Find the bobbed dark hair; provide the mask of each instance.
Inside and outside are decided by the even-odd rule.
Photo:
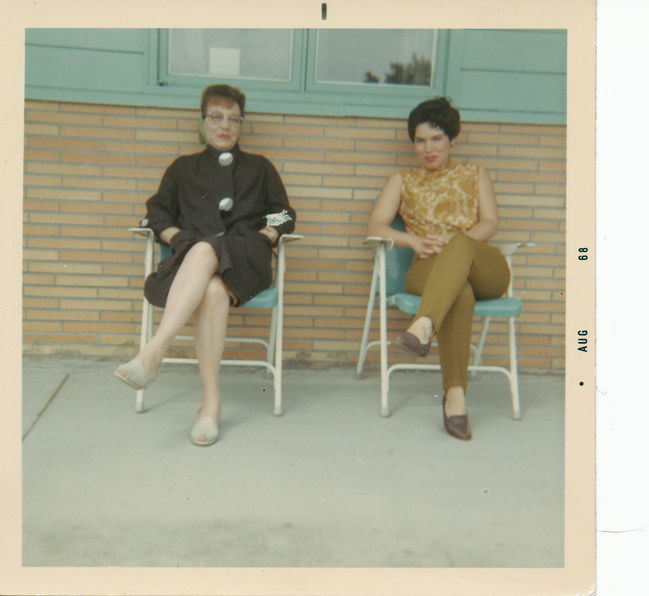
[[[209,101],[215,98],[223,98],[231,100],[239,106],[242,118],[244,116],[246,99],[244,93],[237,88],[226,84],[215,84],[205,88],[202,94],[201,101],[201,115],[204,119]]]
[[[410,113],[408,119],[408,132],[410,140],[414,142],[415,134],[415,130],[419,124],[426,123],[433,127],[437,127],[441,129],[451,141],[459,135],[460,131],[460,115],[458,110],[452,106],[447,97],[436,97],[435,98],[424,101],[417,105]]]

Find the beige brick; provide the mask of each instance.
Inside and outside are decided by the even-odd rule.
[[[177,143],[180,142],[190,143],[194,142],[196,138],[196,134],[192,132],[182,131],[172,131],[150,130],[137,129],[136,132],[135,139],[140,141],[149,141]]]
[[[99,321],[99,312],[95,311],[70,311],[60,310],[28,310],[25,318],[34,321],[47,321],[51,320],[60,321],[68,320],[83,321]]]
[[[29,298],[25,297],[22,302],[23,308],[28,309],[55,309],[54,314],[58,313],[59,300],[51,298]]]
[[[498,154],[504,157],[514,157],[542,159],[565,159],[566,154],[563,148],[532,147],[520,146],[500,146],[498,149]]]
[[[254,122],[252,125],[252,131],[254,134],[277,135],[288,135],[311,136],[322,137],[324,130],[322,126],[300,125],[277,123],[268,123]]]
[[[100,104],[99,105],[93,104],[67,103],[61,103],[60,106],[61,111],[64,111],[80,113],[95,113],[104,115],[109,114],[135,114],[135,108],[130,106],[123,106]]]
[[[25,135],[59,135],[59,126],[50,124],[45,124],[25,123],[24,129]]]
[[[103,221],[103,217],[100,215],[83,215],[78,213],[74,214],[48,213],[31,213],[30,217],[31,223],[73,224],[100,225]]]
[[[23,155],[24,155],[24,159],[29,160],[56,161],[59,159],[59,153],[56,151],[50,151],[30,149],[27,147],[25,147]]]
[[[306,116],[296,115],[285,115],[283,119],[288,124],[326,125],[331,126],[347,126],[352,125],[358,120],[354,117],[341,117],[319,116],[314,116],[310,115]]]
[[[355,149],[362,152],[373,152],[384,153],[392,155],[406,154],[410,156],[413,152],[412,146],[409,141],[406,143],[402,141],[397,141],[375,140],[367,141],[359,139],[355,143]]]
[[[453,153],[454,157],[468,159],[476,159],[481,162],[485,161],[485,158],[495,156],[498,154],[498,147],[494,145],[459,144],[454,148]],[[414,163],[415,159],[416,158],[412,157]]]
[[[566,143],[565,136],[561,135],[556,136],[540,136],[539,142],[541,146],[552,147],[565,147]]]
[[[44,149],[68,149],[87,150],[89,151],[101,149],[101,141],[75,138],[55,137],[28,137],[26,140],[26,146]]]
[[[57,262],[55,263],[39,263],[33,262],[29,264],[29,271],[33,273],[54,273],[87,274],[101,274],[101,265],[97,264],[89,265],[85,265],[74,263]]]
[[[499,124],[499,131],[506,133],[527,133],[543,135],[560,135],[565,136],[566,130],[565,126],[551,125],[533,125],[511,124]]]
[[[59,232],[59,226],[43,226],[36,224],[30,224],[26,223],[23,227],[23,234],[26,236],[58,236]]]
[[[122,276],[104,276],[82,275],[58,275],[56,278],[57,284],[64,286],[89,286],[93,287],[110,286],[126,286],[126,278]]]
[[[290,186],[290,196],[298,196],[302,198],[312,198],[335,199],[350,199],[352,195],[351,190],[345,189],[326,188],[301,186]],[[300,219],[300,215],[298,212],[298,222]]]
[[[351,150],[355,147],[353,141],[348,139],[334,139],[315,137],[285,137],[283,140],[283,146],[295,149],[296,148],[312,148],[326,150]]]
[[[76,334],[69,335],[59,334],[54,335],[41,333],[26,333],[25,340],[29,342],[43,343],[72,344],[91,344],[95,342],[95,336],[91,334],[86,335]]]
[[[65,153],[62,159],[63,159],[67,162],[98,163],[103,165],[110,164],[130,165],[135,162],[135,156],[124,153],[116,152],[92,152],[78,153],[70,151]]]
[[[39,285],[43,286],[47,285],[51,285],[55,283],[55,279],[54,275],[34,274],[24,273],[22,277],[23,284],[28,285]]]
[[[396,165],[394,154],[386,153],[351,152],[344,152],[328,152],[326,158],[327,162],[340,162],[348,164],[362,164],[366,165],[373,164],[377,164]]]
[[[539,162],[539,169],[542,171],[557,171],[566,172],[566,162],[562,160],[543,160]]]
[[[265,157],[272,161],[281,162],[285,160],[294,160],[319,162],[323,162],[325,158],[325,153],[322,151],[312,151],[281,148],[274,149],[269,147],[264,153]]]
[[[475,133],[468,134],[468,143],[477,143],[497,145],[521,145],[530,146],[539,144],[539,137],[535,135],[529,134],[481,133]]]
[[[40,321],[36,322],[30,321],[23,321],[22,327],[24,332],[53,333],[60,332],[62,329],[62,324],[55,322],[48,322]]]
[[[131,116],[104,116],[103,121],[104,127],[118,127],[124,134],[138,129],[177,130],[177,118],[166,118]]]
[[[385,182],[385,177],[371,177],[367,176],[363,177],[359,176],[350,177],[338,176],[325,176],[323,179],[323,186],[328,187],[359,188],[364,188],[381,189]]]
[[[46,288],[24,284],[23,289],[24,295],[33,297],[37,296],[56,297],[67,298],[71,297],[82,298],[96,298],[97,294],[97,288],[79,287],[59,287],[51,286]],[[98,306],[94,308],[99,308]]]
[[[82,124],[86,125],[97,126],[101,125],[101,117],[97,115],[74,113],[67,113],[52,111],[44,111],[26,110],[25,115],[25,122],[38,122],[52,124],[74,124],[78,125]]]
[[[297,162],[284,162],[282,169],[282,178],[285,179],[285,175],[284,172],[318,174],[328,174],[351,175],[354,171],[354,165],[305,163]]]
[[[330,126],[325,129],[325,135],[328,137],[333,137],[351,139],[361,139],[365,140],[369,139],[390,140],[395,139],[395,132],[393,129],[371,128],[349,127],[338,127]]]
[[[317,176],[294,174],[283,174],[282,179],[286,187],[293,186],[321,186],[322,182],[322,176]]]
[[[105,177],[122,178],[146,178],[158,180],[160,179],[161,175],[159,168],[155,167],[151,168],[139,167],[123,167],[107,166],[103,168],[103,173]]]
[[[97,240],[53,238],[49,236],[45,238],[27,238],[27,245],[31,247],[49,248],[53,249],[62,248],[74,248],[86,251],[97,250],[101,247],[101,243]],[[56,251],[57,258],[63,258],[63,252],[57,252]],[[88,253],[84,253],[92,256],[92,253]]]
[[[484,158],[479,161],[483,166],[491,171],[492,176],[499,171],[508,170],[524,171],[526,172],[530,171],[534,172],[537,168],[537,163],[535,160],[513,159],[506,159],[500,158],[490,159]],[[521,172],[520,176],[525,175]]]
[[[23,257],[25,261],[56,261],[59,259],[59,255],[58,251],[54,250],[45,250],[23,249]]]
[[[26,171],[33,173],[44,174],[72,175],[79,176],[96,176],[100,174],[101,168],[97,166],[90,166],[75,164],[55,163],[57,164],[45,163],[26,163]]]
[[[139,162],[147,157],[151,160],[157,160],[162,161],[168,164],[179,155],[178,145],[173,143],[165,144],[146,142],[107,142],[104,144],[106,152],[111,153],[125,153],[134,154],[135,161]]]

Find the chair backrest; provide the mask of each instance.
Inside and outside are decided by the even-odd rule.
[[[171,248],[168,244],[161,242],[160,241],[159,248],[159,256],[160,260],[162,260],[170,256],[171,256],[172,252]]]
[[[388,295],[405,292],[405,278],[413,259],[414,253],[411,248],[394,246],[386,252],[386,290]],[[399,231],[405,231],[405,226],[398,213],[392,223],[392,227]]]

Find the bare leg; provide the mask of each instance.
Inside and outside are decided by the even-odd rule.
[[[218,422],[220,407],[220,395],[218,383],[219,379],[220,362],[223,354],[227,327],[227,321],[230,299],[226,289],[220,277],[216,276],[209,281],[204,297],[195,313],[194,330],[194,339],[202,384],[202,403],[197,418],[209,417]],[[206,441],[207,437],[199,437],[198,441]]]
[[[134,359],[142,362],[145,374],[150,374],[158,368],[167,349],[175,337],[199,306],[204,297],[208,284],[218,270],[218,260],[212,247],[207,242],[199,242],[189,250],[173,281],[161,321],[152,339],[140,352]]]
[[[431,318],[427,316],[422,316],[415,319],[407,330],[418,338],[421,343],[429,343],[431,340],[434,332],[433,325]]]
[[[446,407],[445,409],[447,416],[460,415],[466,415],[466,405],[464,388],[460,386],[452,386],[446,392]]]

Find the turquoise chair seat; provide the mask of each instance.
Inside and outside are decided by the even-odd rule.
[[[278,291],[274,288],[269,288],[264,290],[242,305],[240,308],[245,309],[272,309],[278,304]]]
[[[515,297],[506,297],[497,299],[476,301],[474,313],[479,317],[517,317],[522,311],[522,300]],[[419,308],[420,301],[420,297],[416,295],[407,293],[397,293],[385,298],[387,306],[394,306],[405,313],[412,315],[416,314]]]

